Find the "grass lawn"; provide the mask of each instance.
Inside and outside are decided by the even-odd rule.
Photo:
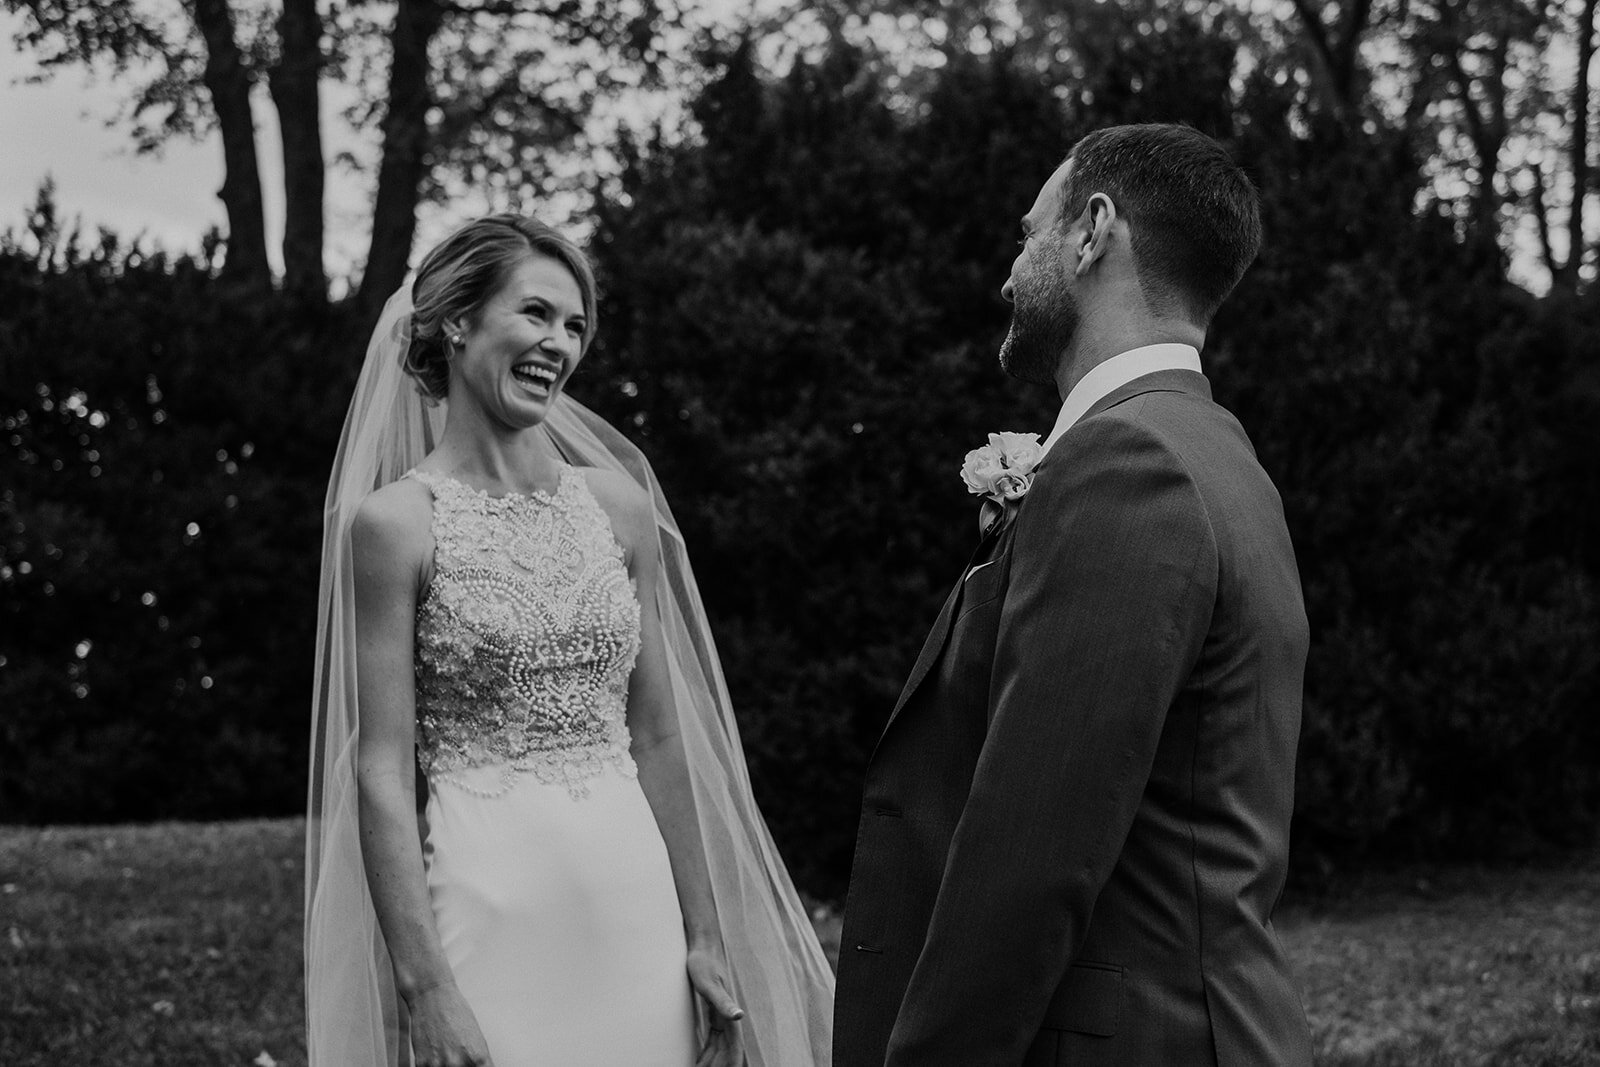
[[[0,829],[0,1063],[10,1067],[207,1067],[304,1064],[300,990],[301,822],[279,821],[102,828]],[[1290,906],[1280,918],[1280,931],[1298,969],[1322,1064],[1332,1067],[1600,1065],[1600,865],[1600,861],[1539,871],[1429,871],[1425,878],[1392,876],[1347,888],[1335,901]],[[819,921],[825,943],[837,944],[837,916]]]

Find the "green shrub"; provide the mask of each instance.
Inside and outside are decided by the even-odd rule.
[[[11,821],[89,821],[282,813],[303,805],[308,697],[323,483],[354,369],[343,320],[311,309],[230,298],[201,263],[140,254],[108,239],[87,253],[48,227],[27,247],[12,239],[0,251],[0,289],[5,290],[0,515],[0,809]]]

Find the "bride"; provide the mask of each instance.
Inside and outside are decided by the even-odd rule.
[[[311,1067],[492,1064],[496,1067],[826,1065],[833,979],[753,801],[721,671],[678,530],[643,455],[563,391],[596,332],[595,281],[582,252],[551,228],[504,214],[471,221],[427,254],[412,283],[391,299],[373,336],[336,456],[325,515],[307,850],[306,984]]]

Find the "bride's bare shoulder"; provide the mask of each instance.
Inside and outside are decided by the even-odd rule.
[[[630,548],[639,543],[646,534],[653,531],[654,519],[653,503],[647,491],[625,473],[590,467],[579,467],[591,492],[606,513],[619,539]]]
[[[354,545],[358,553],[369,550],[406,557],[421,556],[430,549],[432,507],[431,494],[427,487],[414,478],[402,478],[368,494],[358,507],[351,530]]]

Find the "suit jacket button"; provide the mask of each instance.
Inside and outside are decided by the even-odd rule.
[[[883,949],[870,946],[864,943],[858,943],[855,947],[855,951],[872,954],[883,954]]]

